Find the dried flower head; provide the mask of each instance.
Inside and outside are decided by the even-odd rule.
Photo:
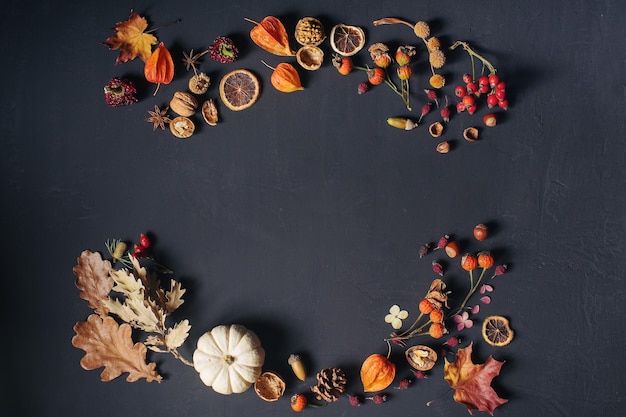
[[[427,39],[430,34],[430,29],[429,24],[423,21],[418,21],[414,26],[414,31],[415,35],[423,39]]]
[[[401,310],[398,305],[394,305],[389,309],[389,313],[385,317],[385,322],[391,324],[394,329],[400,329],[402,326],[402,320],[408,318],[408,312],[405,310]]]
[[[430,52],[429,59],[430,64],[435,68],[441,68],[445,64],[446,60],[444,53],[439,49],[435,49]]]
[[[434,37],[430,37],[426,42],[427,49],[430,51],[437,49],[441,47],[441,43],[439,39],[438,38],[433,36]]]

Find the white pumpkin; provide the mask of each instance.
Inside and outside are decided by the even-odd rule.
[[[194,366],[204,384],[213,388],[216,392],[226,395],[243,392],[252,386],[261,373],[265,357],[265,352],[257,335],[242,325],[232,324],[234,325],[221,325],[204,334],[198,339],[197,348],[194,352],[193,357]]]

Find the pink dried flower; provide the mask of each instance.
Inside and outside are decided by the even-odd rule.
[[[490,304],[491,300],[492,299],[488,296],[484,296],[480,298],[480,301],[485,304]]]
[[[465,328],[469,329],[473,327],[473,322],[469,317],[469,313],[465,311],[461,314],[456,314],[453,318],[454,320],[457,324],[457,330],[461,331]]]
[[[444,344],[449,346],[452,347],[459,345],[460,341],[457,337],[452,336],[448,338],[448,339]]]
[[[413,373],[418,380],[425,379],[427,378],[427,376],[423,371],[419,370],[414,370]]]
[[[366,82],[362,82],[358,84],[357,88],[357,92],[358,94],[362,94],[366,93],[369,89],[369,84]]]
[[[439,239],[436,250],[437,249],[443,249],[449,242],[450,236],[446,234]]]
[[[494,278],[497,276],[503,275],[506,271],[507,269],[507,265],[505,264],[500,265],[496,266],[495,271],[495,272],[492,278]]]
[[[402,347],[406,347],[407,346],[405,341],[401,339],[396,339],[398,336],[398,334],[394,332],[393,331],[390,335],[392,339],[391,338],[392,343],[393,343]]]
[[[430,249],[430,245],[431,244],[427,243],[421,246],[419,250],[419,257],[421,258],[425,257],[428,253]]]
[[[433,101],[435,102],[437,107],[439,107],[439,104],[436,91],[435,91],[431,89],[424,89],[425,94],[427,95],[428,99]]]
[[[441,276],[444,276],[443,267],[439,262],[433,261],[432,264],[432,268],[434,272]]]
[[[395,388],[400,390],[404,390],[408,389],[412,382],[412,380],[405,378],[398,383],[400,384],[396,387]]]
[[[351,406],[360,406],[362,402],[360,397],[357,395],[349,395],[349,401]]]
[[[491,292],[493,291],[493,287],[491,285],[487,284],[483,284],[480,288],[479,290],[480,294],[484,294],[487,292]]]
[[[478,304],[473,307],[472,308],[471,310],[472,314],[477,314],[480,310],[480,304],[479,306]]]
[[[374,404],[380,405],[381,404],[385,402],[386,402],[387,398],[386,395],[378,394],[377,394],[372,397],[368,397],[367,399],[372,400]]]

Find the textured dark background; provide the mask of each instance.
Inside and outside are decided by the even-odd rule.
[[[3,284],[2,407],[15,416],[196,416],[289,416],[288,395],[309,389],[317,369],[338,365],[348,370],[350,392],[359,392],[358,366],[369,353],[386,353],[382,339],[391,329],[382,319],[395,302],[415,315],[417,302],[434,276],[429,265],[442,254],[419,260],[416,249],[448,232],[458,236],[468,252],[489,249],[511,269],[494,283],[493,303],[483,307],[476,320],[496,313],[509,317],[517,338],[505,348],[491,348],[482,341],[478,326],[462,333],[463,345],[475,340],[474,360],[481,363],[490,355],[506,362],[493,386],[509,402],[495,411],[497,416],[624,416],[624,277],[625,173],[624,168],[625,48],[624,3],[616,1],[342,1],[235,1],[37,2],[4,0],[0,17],[0,48],[3,98],[0,102]],[[241,323],[258,332],[268,353],[266,367],[287,377],[287,397],[274,404],[262,402],[252,391],[224,398],[203,385],[194,370],[167,356],[150,356],[167,380],[162,383],[99,382],[99,371],[85,371],[78,364],[84,352],[72,346],[73,325],[91,313],[75,287],[72,269],[83,248],[102,252],[109,237],[135,241],[141,232],[151,232],[160,261],[174,270],[189,292],[176,318],[187,317],[194,328],[182,352],[190,359],[198,336],[218,324]],[[420,50],[412,80],[414,110],[410,114],[390,89],[380,85],[364,95],[355,94],[364,72],[341,77],[328,62],[317,72],[300,71],[306,90],[292,94],[279,93],[269,84],[270,72],[260,61],[275,65],[296,60],[272,56],[251,43],[244,17],[259,20],[268,14],[282,18],[290,33],[301,16],[316,16],[329,28],[340,22],[363,26],[371,43],[416,44]],[[445,46],[465,39],[492,60],[507,83],[511,106],[495,129],[482,129],[480,141],[470,144],[461,139],[462,128],[479,124],[485,106],[474,116],[454,114],[444,137],[455,142],[453,152],[440,156],[424,126],[408,133],[386,126],[387,116],[418,116],[428,75],[423,47],[406,26],[373,27],[372,20],[389,16],[428,21]],[[217,79],[233,68],[249,68],[259,75],[264,86],[257,105],[236,114],[220,105],[222,121],[216,128],[203,127],[189,140],[178,140],[143,121],[155,104],[165,106],[174,91],[184,89],[189,75],[181,64],[182,51],[205,48],[218,35],[231,35],[241,48],[241,59],[227,67],[205,58],[201,67],[215,80],[208,96],[217,97]],[[181,23],[155,33],[175,54],[177,76],[153,98],[153,87],[143,82],[140,60],[115,66],[116,53],[101,45],[115,22],[127,19],[131,8],[148,17],[152,28],[180,17]],[[441,364],[407,391],[388,390],[388,403],[351,408],[346,397],[324,408],[305,412],[333,416],[397,415],[464,416],[468,412],[447,394],[430,407],[424,405],[447,391]],[[142,91],[141,102],[128,108],[107,108],[101,89],[113,75],[135,79]],[[463,52],[449,52],[444,93],[450,95],[471,62]],[[285,362],[290,352],[303,352],[311,374],[305,384],[294,380]],[[449,262],[446,277],[458,302],[466,284],[458,266]],[[489,223],[493,237],[479,244],[469,238],[474,224]],[[400,377],[410,375],[395,348]],[[362,66],[370,62],[365,50],[354,58]],[[439,118],[434,112],[425,118],[424,125]],[[440,342],[418,339],[439,349]]]

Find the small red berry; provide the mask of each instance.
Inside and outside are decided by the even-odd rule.
[[[148,236],[144,234],[141,234],[139,238],[139,242],[140,246],[146,249],[150,247],[151,243],[151,242]]]
[[[450,118],[450,110],[449,106],[445,105],[447,106],[443,106],[440,111],[440,114],[444,122],[449,122]]]
[[[502,275],[506,272],[507,268],[507,264],[504,264],[496,266],[495,271],[495,275],[493,276],[498,276]]]
[[[440,238],[437,245],[437,249],[443,249],[449,243],[450,237],[450,236],[446,234]]]
[[[458,113],[464,112],[466,109],[466,107],[463,101],[461,101],[457,103],[456,108]]]
[[[408,389],[412,382],[410,379],[406,378],[400,381],[398,387],[395,387],[400,390],[404,390]]]
[[[478,81],[479,88],[481,86],[489,86],[489,78],[486,76],[481,76]]]
[[[469,82],[466,87],[468,95],[469,94],[473,94],[477,92],[478,90],[478,86],[476,83],[472,82]]]
[[[463,82],[467,84],[473,82],[473,78],[471,74],[464,74],[462,78]]]
[[[453,347],[457,346],[460,342],[458,338],[453,336],[451,336],[444,344],[449,345],[447,346]]]
[[[496,86],[496,90],[505,91],[506,89],[506,83],[504,81],[500,81]]]
[[[366,93],[369,89],[369,84],[366,82],[362,82],[358,84],[357,88],[357,92],[358,94],[362,94]]]
[[[460,98],[464,97],[467,93],[467,90],[465,86],[462,86],[460,85],[456,87],[454,91],[455,91],[455,95]]]
[[[504,110],[508,110],[509,106],[508,100],[506,99],[502,100],[501,99],[498,103],[499,107],[503,109]]]
[[[479,85],[479,87],[478,92],[482,94],[487,94],[490,90],[490,86],[488,85]]]
[[[432,268],[435,273],[441,276],[445,275],[444,274],[443,271],[443,267],[439,262],[433,261],[432,264]]]
[[[463,96],[463,101],[462,101],[466,108],[466,109],[476,104],[474,96],[468,95],[464,97]]]
[[[477,110],[477,106],[476,105],[472,105],[467,108],[467,112],[470,114],[474,114]]]
[[[489,84],[492,88],[497,86],[496,85],[499,83],[499,77],[494,73],[495,74],[491,74],[488,78],[489,80]]]
[[[349,401],[351,406],[360,406],[362,402],[360,397],[357,395],[349,395]]]
[[[504,90],[496,90],[496,92],[494,93],[497,99],[500,101],[504,100],[506,98],[506,94]]]
[[[384,403],[386,400],[387,399],[386,395],[377,394],[370,398],[374,403],[375,404],[379,405]]]
[[[487,97],[487,104],[489,108],[493,108],[493,107],[497,106],[499,101],[495,94],[489,94]]]
[[[134,245],[133,252],[133,256],[136,258],[142,258],[146,256],[145,248],[139,245]]]
[[[295,394],[291,397],[290,402],[292,410],[296,412],[300,412],[304,410],[307,404],[307,400],[305,396],[302,394]]]

